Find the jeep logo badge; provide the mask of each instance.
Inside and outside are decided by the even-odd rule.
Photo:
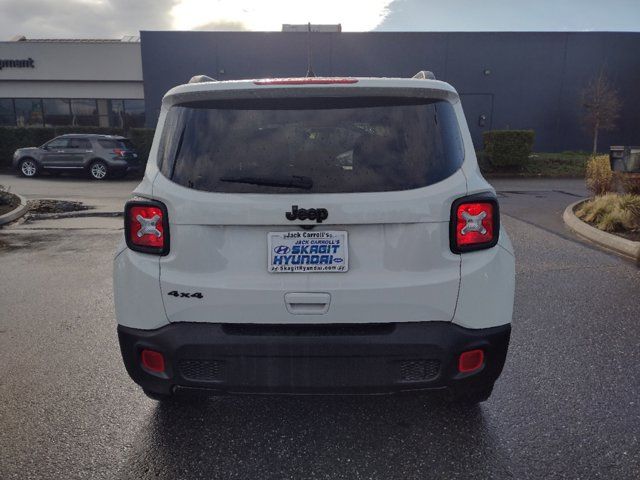
[[[300,208],[299,209],[297,205],[293,205],[291,211],[285,213],[286,218],[291,221],[298,220],[314,220],[318,223],[321,223],[328,218],[328,213],[327,209],[321,208],[314,208],[308,209]]]

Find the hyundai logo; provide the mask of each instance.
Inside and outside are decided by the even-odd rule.
[[[274,248],[274,252],[277,254],[283,255],[288,253],[290,249],[289,247],[284,245],[281,245]]]

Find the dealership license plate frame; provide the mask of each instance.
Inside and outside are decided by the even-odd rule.
[[[268,254],[267,259],[267,272],[272,273],[345,273],[349,270],[348,253],[348,232],[344,230],[318,231],[296,231],[268,232],[267,237]],[[307,245],[307,249],[299,249],[303,253],[292,254],[296,245],[303,247]],[[275,264],[277,256],[289,256],[289,260],[281,257],[280,264]],[[318,263],[307,263],[316,260],[312,256],[318,257]],[[328,251],[320,247],[325,245],[329,246]],[[318,245],[319,249],[311,249],[313,245]],[[278,247],[287,247],[283,249],[276,253]],[[322,253],[311,253],[311,251],[322,251]],[[309,257],[306,261],[303,256]],[[297,259],[298,263],[292,264]],[[305,241],[309,243],[299,243]]]

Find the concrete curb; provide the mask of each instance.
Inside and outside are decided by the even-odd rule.
[[[70,212],[50,213],[30,214],[30,219],[37,220],[55,219],[74,218],[99,217],[118,217],[123,216],[123,211],[93,211],[92,209],[83,210]]]
[[[580,220],[574,213],[575,207],[586,200],[581,200],[568,205],[563,214],[563,221],[570,229],[580,236],[606,249],[635,261],[640,265],[640,242],[632,241],[600,230]]]
[[[23,216],[27,211],[27,200],[22,196],[18,194],[12,194],[19,198],[20,204],[13,210],[3,215],[0,215],[0,226],[7,224]]]

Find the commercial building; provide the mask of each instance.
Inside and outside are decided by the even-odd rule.
[[[106,127],[141,127],[145,125],[145,110],[139,37],[126,37],[120,40],[90,39],[41,39],[35,40],[17,37],[10,41],[0,42],[0,126],[57,126],[68,125]]]
[[[432,70],[439,79],[451,82],[460,93],[473,139],[477,149],[482,147],[482,132],[492,129],[533,129],[536,133],[535,150],[543,151],[590,150],[590,134],[583,126],[580,94],[589,81],[603,70],[618,92],[622,104],[616,130],[601,133],[600,144],[603,150],[610,144],[635,145],[640,142],[640,56],[640,33],[574,32],[498,32],[370,32],[356,33],[315,29],[310,34],[290,27],[285,32],[141,32],[141,42],[136,36],[115,40],[36,40],[20,37],[0,44],[0,125],[36,126],[79,125],[123,127],[155,127],[162,97],[173,86],[187,82],[192,75],[203,74],[222,80],[279,76],[305,76],[310,49],[314,72],[320,76],[412,76],[419,70]]]
[[[307,42],[310,37],[314,73],[320,76],[412,76],[419,70],[432,70],[439,79],[450,82],[460,93],[470,129],[477,148],[482,146],[482,132],[491,129],[533,129],[536,133],[536,151],[590,150],[590,133],[584,129],[580,92],[602,69],[616,88],[623,103],[615,131],[601,133],[600,146],[605,150],[609,144],[637,145],[640,141],[640,33],[572,32],[557,33],[507,32],[448,33],[408,32],[368,32],[364,33],[326,32],[301,33],[289,32],[141,32],[142,60],[148,126],[155,126],[162,96],[169,88],[187,81],[193,74],[205,74],[221,80],[275,76],[302,76],[307,70]]]

